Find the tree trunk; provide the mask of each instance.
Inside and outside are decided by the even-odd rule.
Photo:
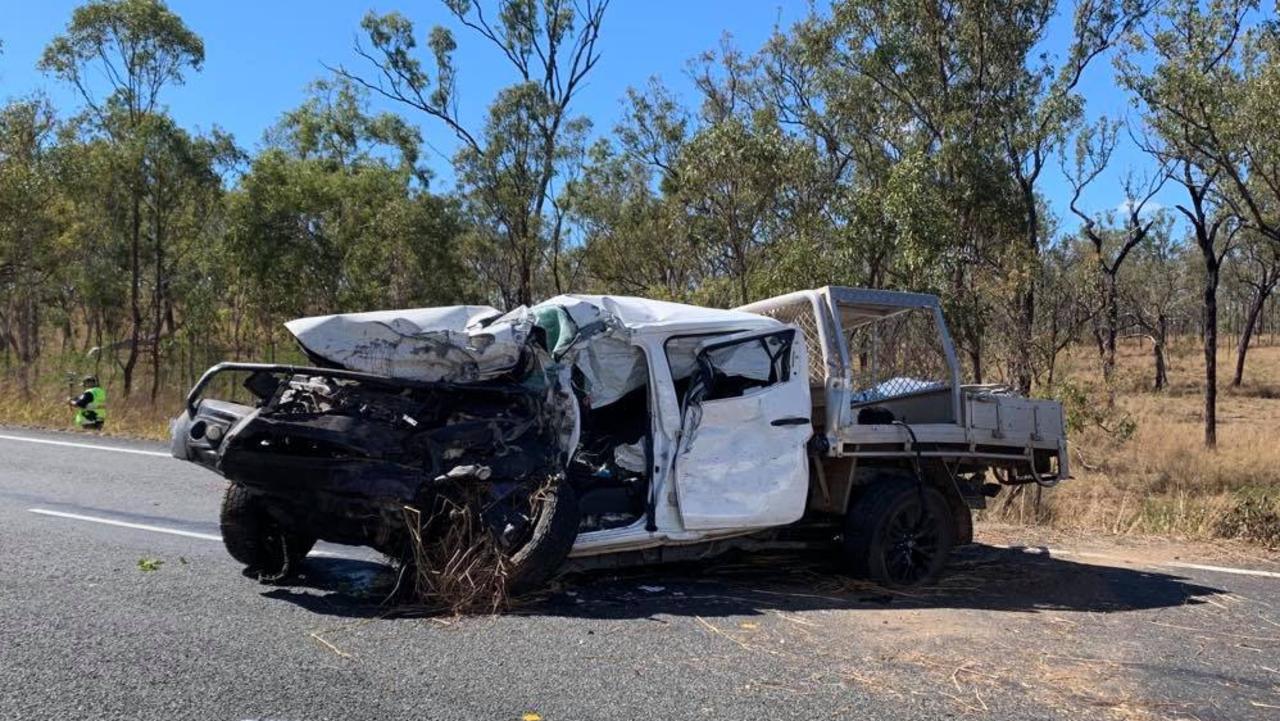
[[[1219,279],[1219,267],[1213,250],[1210,246],[1205,253],[1206,271],[1203,292],[1203,335],[1205,370],[1204,409],[1204,441],[1206,448],[1216,449],[1216,394],[1217,366],[1216,359],[1218,326],[1216,293]]]
[[[1015,379],[1017,390],[1025,396],[1030,396],[1032,384],[1032,341],[1034,337],[1035,302],[1035,293],[1033,287],[1029,287],[1022,292],[1019,335],[1017,342],[1019,347],[1015,351],[1016,366]]]
[[[153,405],[156,401],[161,380],[161,339],[164,317],[163,300],[165,292],[164,255],[164,237],[166,231],[162,213],[163,193],[163,186],[158,179],[155,188],[155,200],[153,209],[154,259],[154,286],[152,296],[152,339],[150,353],[151,357],[152,375],[150,391],[150,400]]]
[[[1257,322],[1267,298],[1268,291],[1259,288],[1249,308],[1239,338],[1235,371],[1232,384],[1235,388],[1242,385],[1246,356]]]
[[[1118,305],[1116,273],[1109,272],[1104,275],[1105,324],[1103,342],[1103,378],[1107,396],[1107,405],[1109,409],[1114,407],[1115,401],[1114,373],[1116,361],[1118,326]]]
[[[127,398],[132,393],[133,375],[138,360],[141,330],[143,321],[140,298],[141,286],[141,257],[140,253],[141,235],[141,198],[135,193],[132,204],[130,251],[130,312],[131,316],[130,339],[127,358],[123,368],[123,395]]]
[[[1157,331],[1153,339],[1153,350],[1155,369],[1154,390],[1159,391],[1164,389],[1167,384],[1167,366],[1165,356],[1165,344],[1167,337],[1167,318],[1160,313],[1157,323]]]
[[[1015,351],[1016,368],[1014,374],[1017,390],[1024,395],[1030,395],[1033,379],[1033,366],[1032,349],[1035,330],[1036,292],[1034,271],[1027,276],[1025,288],[1020,291],[1017,342],[1019,346]],[[1035,178],[1031,177],[1020,181],[1027,222],[1024,239],[1026,243],[1027,263],[1029,268],[1034,269],[1038,267],[1040,253],[1039,236],[1040,220],[1034,188]]]

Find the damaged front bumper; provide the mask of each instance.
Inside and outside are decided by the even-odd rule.
[[[275,364],[223,363],[210,368],[189,391],[184,412],[171,422],[171,455],[201,465],[258,494],[269,497],[271,513],[280,526],[332,542],[369,546],[394,556],[404,549],[404,507],[430,508],[443,489],[478,477],[492,494],[493,522],[499,528],[519,526],[519,519],[502,516],[506,497],[518,497],[521,487],[561,471],[564,462],[565,422],[554,388],[507,382],[458,383],[396,379],[358,371]],[[242,386],[254,399],[248,404],[201,397],[218,377],[230,373],[248,374]]]

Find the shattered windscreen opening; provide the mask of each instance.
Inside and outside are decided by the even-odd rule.
[[[756,389],[763,388],[788,378],[790,374],[791,347],[794,336],[794,330],[787,330],[778,333],[756,337],[709,348],[699,356],[708,375],[706,395],[702,398],[703,402],[743,396]]]

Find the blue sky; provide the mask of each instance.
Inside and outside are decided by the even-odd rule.
[[[514,79],[487,42],[457,27],[439,0],[400,2],[357,0],[280,0],[248,2],[244,0],[170,0],[170,5],[205,42],[206,58],[203,72],[189,75],[186,85],[168,90],[165,100],[174,116],[184,127],[207,130],[214,124],[233,133],[243,147],[256,148],[265,129],[304,98],[307,83],[325,74],[324,64],[362,67],[351,48],[364,12],[399,10],[414,20],[420,34],[440,22],[455,28],[458,40],[460,106],[464,114],[479,120],[494,92]],[[718,45],[725,32],[746,52],[760,47],[777,24],[789,25],[807,14],[804,0],[614,0],[608,11],[602,36],[602,58],[577,101],[576,110],[592,119],[596,133],[607,133],[618,119],[625,90],[657,75],[689,105],[698,101],[685,69],[690,59]],[[0,0],[0,39],[4,46],[0,61],[0,99],[44,90],[65,113],[79,104],[72,90],[34,69],[46,42],[65,28],[76,0]],[[1115,88],[1109,61],[1094,64],[1082,84],[1090,116],[1125,114],[1127,101]],[[1123,201],[1118,185],[1125,169],[1146,163],[1141,154],[1127,145],[1118,151],[1111,170],[1084,200],[1089,209],[1114,208]],[[1043,191],[1066,229],[1077,225],[1067,209],[1068,189],[1053,161],[1047,172]],[[447,129],[406,109],[410,120],[421,123],[425,140],[447,156],[454,146]],[[1058,18],[1044,49],[1054,54],[1062,49],[1070,30],[1066,18]],[[437,174],[436,188],[451,184],[446,160],[438,154],[428,160]],[[1177,197],[1168,188],[1158,200],[1170,205]]]

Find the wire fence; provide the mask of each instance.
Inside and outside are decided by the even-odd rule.
[[[796,325],[800,330],[804,338],[809,358],[809,379],[811,387],[823,387],[829,372],[838,373],[836,368],[828,369],[825,362],[824,348],[817,325],[818,321],[811,304],[805,300],[765,310],[760,313],[782,322]]]
[[[909,309],[886,317],[869,318],[859,323],[847,323],[842,331],[850,361],[855,403],[870,402],[907,394],[944,388],[950,384],[951,374],[934,314],[930,308]]]
[[[869,402],[906,394],[931,390],[948,386],[951,381],[951,373],[932,309],[918,308],[887,315],[850,313],[842,322],[841,338],[849,360],[855,403]],[[810,384],[816,387],[823,386],[829,376],[840,374],[839,358],[827,359],[818,326],[818,317],[808,300],[799,301],[761,311],[765,315],[795,325],[800,329],[810,350]]]

